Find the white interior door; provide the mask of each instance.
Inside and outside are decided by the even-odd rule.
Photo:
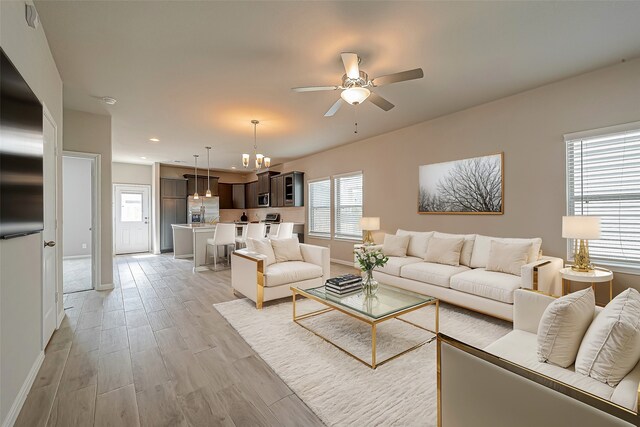
[[[56,152],[56,127],[48,117],[44,114],[43,123],[44,156],[43,176],[44,186],[44,230],[42,234],[43,240],[43,347],[47,344],[57,325],[57,260],[55,244],[56,238],[56,200],[57,182],[56,171],[57,167]]]
[[[116,254],[134,253],[141,252],[148,252],[150,239],[149,200],[150,191],[149,186],[137,186],[115,185],[115,246],[115,250]]]

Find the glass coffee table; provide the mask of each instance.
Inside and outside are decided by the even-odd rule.
[[[433,333],[437,335],[439,328],[439,299],[400,289],[389,285],[380,284],[375,297],[367,297],[361,292],[339,297],[326,293],[324,286],[305,290],[295,287],[291,287],[293,298],[293,321],[357,360],[373,369],[433,341],[436,337],[431,337],[401,352],[380,361],[376,360],[376,328],[378,324],[389,320],[396,319],[423,330]],[[300,320],[336,310],[361,321],[371,326],[371,363],[362,359],[301,323]],[[399,317],[410,312],[423,308],[430,305],[435,305],[435,331],[426,328]],[[328,307],[300,315],[296,314],[296,298],[298,294]]]

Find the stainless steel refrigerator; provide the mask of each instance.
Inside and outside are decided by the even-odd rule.
[[[219,210],[219,197],[216,196],[207,198],[203,196],[196,200],[193,199],[193,196],[189,196],[187,202],[187,215],[188,223],[209,223],[218,222],[220,217]]]

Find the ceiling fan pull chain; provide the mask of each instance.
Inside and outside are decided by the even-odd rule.
[[[357,130],[358,125],[357,120],[357,106],[354,106],[354,120],[355,128],[354,133],[357,134],[358,132],[358,128]]]

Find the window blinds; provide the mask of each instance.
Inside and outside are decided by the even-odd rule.
[[[309,194],[309,207],[308,211],[309,219],[309,235],[329,238],[331,235],[331,198],[330,189],[331,191],[330,179],[308,182]]]
[[[601,239],[589,242],[590,255],[593,260],[612,265],[633,266],[637,267],[640,262],[640,129],[637,130],[570,140],[566,140],[567,148],[568,215],[595,215],[601,217]]]
[[[363,181],[362,172],[351,174],[338,176],[334,178],[335,216],[335,238],[358,239],[362,239],[362,231],[360,227],[360,220],[362,216],[363,194]]]

